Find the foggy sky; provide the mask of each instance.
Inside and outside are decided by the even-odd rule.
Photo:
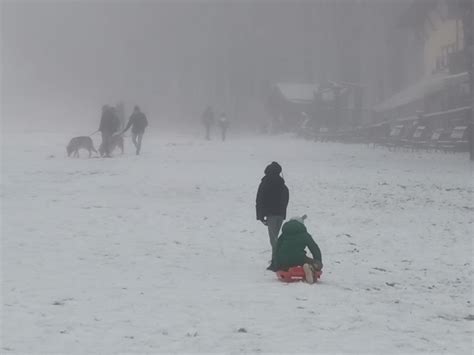
[[[4,116],[13,115],[26,116],[39,111],[67,119],[68,113],[79,112],[91,116],[105,103],[114,104],[123,99],[128,105],[137,103],[157,115],[191,116],[200,114],[205,105],[211,104],[234,115],[249,116],[261,100],[266,85],[280,81],[306,82],[330,79],[359,80],[372,64],[360,59],[361,51],[370,51],[373,46],[369,41],[366,49],[360,47],[361,38],[370,34],[377,22],[374,16],[382,3],[390,5],[396,1],[275,1],[172,1],[130,1],[122,2],[100,1],[10,1],[2,2],[2,95]],[[355,71],[349,63],[356,63],[359,67]]]

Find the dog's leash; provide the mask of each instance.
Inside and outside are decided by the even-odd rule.
[[[99,130],[96,130],[96,131],[89,135],[90,136],[91,136],[99,132]]]

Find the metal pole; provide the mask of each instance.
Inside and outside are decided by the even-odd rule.
[[[470,135],[470,160],[474,162],[474,19],[473,2],[470,0],[465,0],[466,6],[466,13],[463,25],[467,27],[464,33],[465,48],[466,52],[468,70],[469,74],[469,82],[471,102],[471,111],[470,118],[471,116]]]
[[[312,54],[313,38],[314,36],[312,32],[312,12],[311,14],[312,7],[312,3],[304,1],[300,3],[301,5],[303,28],[303,69],[304,73],[303,73],[305,81],[312,84],[314,83],[314,78],[312,64]]]
[[[469,77],[469,85],[470,105],[471,107],[469,116],[470,118],[470,127],[469,140],[470,160],[474,162],[474,59],[474,19],[473,4],[472,0],[458,0],[459,8],[461,12],[464,42],[464,49],[466,61],[466,67]]]

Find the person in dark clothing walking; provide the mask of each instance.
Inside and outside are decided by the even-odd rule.
[[[284,180],[280,175],[282,168],[277,162],[273,162],[264,169],[265,176],[261,180],[261,182],[258,188],[256,199],[256,211],[257,219],[267,226],[269,235],[270,243],[272,247],[272,260],[270,265],[267,269],[272,270],[274,267],[274,262],[277,242],[280,229],[283,222],[286,218],[286,212],[289,200],[289,192]]]
[[[111,142],[113,134],[119,130],[120,122],[117,116],[112,108],[106,105],[102,106],[102,112],[99,130],[102,136],[102,147],[106,157],[110,157],[110,150]]]
[[[286,271],[291,267],[302,266],[305,272],[305,278],[308,283],[314,283],[315,272],[321,271],[323,265],[321,251],[319,247],[308,232],[304,224],[306,216],[291,219],[282,226],[282,233],[278,239],[276,248],[274,266],[273,271],[283,270]],[[309,258],[306,254],[305,249],[307,247],[311,253],[313,258]]]
[[[139,155],[140,153],[142,141],[145,129],[148,125],[148,121],[145,114],[141,112],[139,107],[135,106],[132,114],[130,117],[127,125],[121,133],[122,134],[126,132],[132,126],[132,141],[136,149],[136,155]]]
[[[206,133],[206,137],[205,135],[206,140],[210,140],[210,133],[211,127],[214,123],[215,117],[214,118],[214,113],[211,107],[212,106],[207,106],[207,107],[203,113],[202,116],[202,121],[205,127]]]

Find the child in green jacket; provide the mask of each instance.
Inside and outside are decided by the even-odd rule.
[[[307,283],[314,283],[314,273],[321,270],[323,266],[321,252],[319,247],[308,232],[304,224],[305,216],[291,219],[283,225],[281,234],[277,241],[276,254],[275,271],[282,270],[287,271],[290,267],[299,266],[303,266]],[[305,250],[307,246],[313,257],[311,258],[307,256]]]

